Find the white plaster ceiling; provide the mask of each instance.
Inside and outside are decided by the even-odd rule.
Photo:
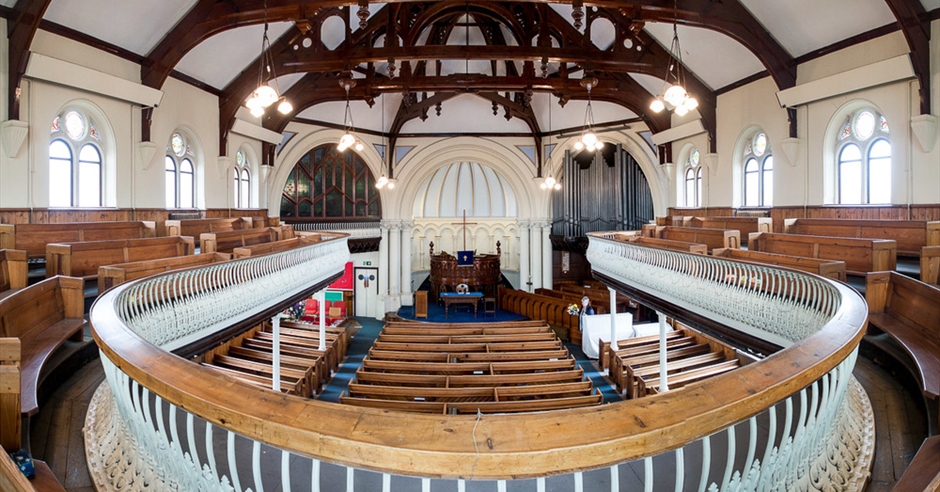
[[[125,0],[97,0],[90,2],[83,0],[52,0],[45,13],[44,19],[87,34],[140,55],[146,55],[197,2],[192,0],[129,1]],[[4,0],[3,5],[12,6],[16,1]]]
[[[488,166],[472,162],[458,162],[445,165],[424,179],[416,196],[414,207],[414,216],[426,218],[453,218],[462,216],[464,209],[468,217],[480,218],[493,217],[513,217],[517,215],[517,205],[514,191],[505,179]]]
[[[470,94],[462,94],[443,102],[441,116],[437,116],[433,107],[429,109],[427,120],[415,119],[408,121],[403,127],[400,133],[452,133],[481,131],[489,133],[529,133],[530,129],[525,122],[517,118],[512,118],[509,122],[505,119],[502,107],[498,109],[498,115],[494,116],[492,111],[491,102]]]
[[[796,0],[778,1],[756,0],[740,0],[745,6],[792,56],[797,57],[859,34],[895,22],[895,18],[884,0]],[[938,0],[926,0],[924,4],[933,3],[940,5]]]

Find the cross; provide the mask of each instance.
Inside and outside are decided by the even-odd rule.
[[[463,213],[463,218],[462,222],[455,223],[451,223],[451,225],[462,225],[464,238],[463,245],[463,250],[465,251],[467,250],[466,243],[467,236],[466,233],[466,225],[475,225],[478,223],[468,223],[466,220],[466,211],[464,208]]]

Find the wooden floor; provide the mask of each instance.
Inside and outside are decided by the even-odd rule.
[[[94,361],[81,369],[56,392],[35,420],[31,434],[33,456],[46,461],[60,481],[70,492],[94,492],[85,462],[82,428],[90,399],[104,377],[100,362]],[[926,436],[925,417],[918,401],[893,378],[870,360],[859,357],[854,374],[865,388],[872,403],[876,425],[876,452],[869,491],[878,492],[891,490]]]

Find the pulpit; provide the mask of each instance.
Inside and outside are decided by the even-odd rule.
[[[496,297],[499,283],[501,279],[500,260],[501,252],[500,243],[497,241],[497,254],[474,254],[472,258],[472,264],[460,264],[457,257],[446,252],[434,255],[434,244],[430,243],[430,279],[431,287],[430,291],[431,301],[437,303],[440,292],[455,292],[458,285],[466,284],[472,292],[480,292],[486,297]]]

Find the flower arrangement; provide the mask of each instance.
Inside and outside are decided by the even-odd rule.
[[[305,314],[306,306],[304,302],[299,302],[294,305],[288,308],[286,311],[292,320],[298,321],[302,319]]]
[[[580,310],[577,304],[573,303],[567,307],[567,313],[572,316],[576,316],[580,314]]]

